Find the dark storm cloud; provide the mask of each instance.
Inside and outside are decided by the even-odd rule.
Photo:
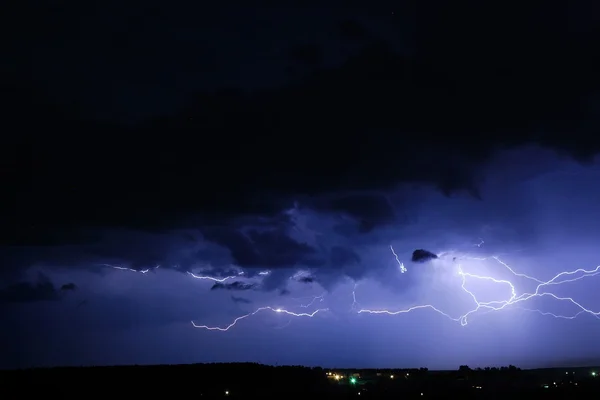
[[[343,277],[348,277],[354,280],[362,279],[367,273],[366,267],[362,262],[361,258],[355,250],[346,247],[334,245],[329,249],[329,262],[326,268],[320,268],[313,272],[313,279],[327,290],[331,290]]]
[[[190,261],[185,254],[179,254],[178,250],[193,248],[194,243],[189,241],[189,237],[182,232],[153,232],[118,230],[106,231],[101,240],[90,244],[86,250],[91,258],[109,260],[123,260],[127,262],[129,267],[137,270],[154,267],[158,265],[172,265],[177,264],[187,267]]]
[[[79,171],[89,171],[87,180],[77,182],[79,195],[68,199],[48,198],[38,207],[24,207],[31,213],[27,218],[39,217],[54,224],[69,216],[68,222],[157,226],[161,222],[153,209],[161,209],[161,215],[185,213],[195,208],[242,212],[259,206],[249,200],[279,194],[320,193],[342,189],[379,189],[403,181],[432,183],[447,194],[460,189],[478,193],[475,172],[497,148],[535,143],[558,148],[583,160],[599,149],[597,141],[583,129],[564,126],[564,121],[581,121],[582,127],[591,116],[581,107],[598,88],[597,61],[592,56],[599,36],[595,33],[565,30],[567,13],[552,7],[542,19],[537,13],[515,12],[509,5],[494,5],[498,13],[481,10],[481,18],[470,18],[471,13],[455,10],[435,1],[417,9],[429,17],[414,36],[419,52],[411,55],[400,54],[392,44],[406,38],[369,38],[362,49],[333,66],[325,65],[302,80],[277,88],[237,94],[218,92],[199,93],[181,112],[136,126],[135,131],[146,134],[144,157],[134,161],[140,143],[126,135],[104,135],[116,128],[120,133],[131,128],[91,124],[94,140],[88,140],[89,154],[64,157],[69,151],[49,141],[32,141],[41,154],[33,186],[43,193],[41,183],[51,176],[61,177],[53,184],[56,189],[69,187],[79,174],[68,172],[75,156]],[[190,132],[213,132],[210,157],[197,155],[197,147],[186,138]],[[52,126],[62,126],[64,132],[75,129],[66,122],[63,113],[47,108],[43,113]],[[366,38],[364,23],[348,22],[343,30]],[[93,202],[95,207],[75,218],[74,210]],[[201,174],[203,190],[199,191],[190,183]],[[259,136],[241,137],[238,133],[250,130],[264,133]],[[101,179],[108,187],[99,193],[96,183]],[[31,206],[27,199],[42,197],[29,194],[20,199]],[[203,174],[214,168],[218,159],[219,173]],[[117,194],[139,192],[137,199]],[[49,102],[36,101],[32,104],[38,109]],[[468,135],[469,140],[458,140],[455,134]],[[138,177],[160,175],[160,179],[142,179]],[[288,146],[290,137],[302,137]],[[19,221],[23,215],[14,215],[10,221]],[[32,103],[21,108],[30,113]],[[22,227],[12,237],[21,238]],[[588,18],[587,14],[579,12],[577,18]],[[276,150],[285,143],[286,152]],[[231,163],[245,168],[228,168]],[[46,212],[59,204],[55,213]],[[568,130],[568,141],[561,135]],[[106,163],[109,158],[120,162]]]
[[[330,252],[331,264],[332,268],[343,268],[349,265],[353,265],[360,264],[361,260],[359,255],[355,251],[351,249],[339,246],[332,247]]]
[[[354,20],[345,20],[340,22],[338,27],[340,35],[343,39],[354,41],[368,39],[370,33],[361,24]]]
[[[318,45],[312,44],[300,44],[293,46],[290,50],[290,56],[292,60],[298,63],[310,66],[317,66],[322,62],[323,58],[323,50]]]
[[[396,214],[388,198],[384,194],[364,193],[351,193],[353,194],[338,195],[327,198],[323,198],[311,205],[317,210],[340,213],[347,215],[353,218],[358,222],[359,232],[366,233],[379,226],[390,224],[396,222]]]
[[[298,282],[303,283],[313,283],[315,281],[315,277],[305,276],[297,279]]]
[[[282,268],[288,268],[300,264],[312,264],[319,263],[316,250],[305,244],[299,243],[288,237],[286,233],[279,229],[275,229],[262,232],[252,228],[245,232],[241,232],[235,229],[209,228],[202,231],[208,241],[221,245],[230,251],[235,264],[241,267]]]
[[[29,136],[18,136],[3,149],[4,171],[15,172],[2,177],[15,208],[2,209],[2,243],[35,246],[23,251],[10,250],[14,257],[2,267],[16,269],[40,263],[58,267],[107,263],[140,270],[157,266],[185,271],[201,266],[222,277],[234,267],[248,268],[246,276],[255,276],[260,269],[273,269],[259,287],[265,290],[284,290],[294,268],[318,269],[313,278],[320,282],[342,276],[361,277],[367,271],[356,247],[389,240],[378,231],[406,223],[413,215],[392,206],[388,193],[402,184],[428,185],[449,196],[463,191],[480,199],[485,167],[499,150],[533,144],[559,150],[579,160],[588,160],[600,147],[588,128],[595,115],[587,105],[600,86],[597,61],[593,56],[600,43],[598,32],[567,31],[566,14],[553,9],[543,18],[536,13],[515,12],[508,6],[493,5],[499,10],[474,19],[464,8],[453,9],[435,1],[417,7],[426,17],[408,46],[419,50],[412,55],[397,50],[404,37],[382,37],[359,20],[332,21],[332,29],[361,46],[349,53],[344,48],[327,50],[324,43],[299,42],[283,53],[306,73],[300,80],[249,92],[237,88],[185,94],[189,101],[179,111],[147,120],[133,126],[88,120],[77,110],[60,106],[33,84],[10,83],[14,90],[5,91],[14,125],[31,127]],[[299,198],[323,218],[336,219],[334,230],[312,240],[291,238],[300,226],[286,218],[283,211]],[[337,62],[324,61],[336,49],[347,55]],[[210,147],[198,145],[198,131],[210,138]],[[59,133],[50,139],[38,133],[50,129]],[[28,116],[38,114],[39,128]],[[401,25],[411,18],[404,16],[395,23]],[[120,66],[121,57],[110,61]],[[73,133],[87,131],[85,138]],[[189,54],[189,45],[179,50]],[[140,152],[140,134],[145,138]]]
[[[237,276],[243,269],[242,279],[260,279],[259,286],[242,282],[215,284],[213,289],[246,290],[253,288],[269,291],[284,289],[297,269],[325,268],[335,270],[335,275],[342,278],[349,268],[361,263],[360,256],[350,248],[322,243],[306,243],[302,237],[292,237],[300,231],[299,220],[291,217],[290,212],[284,211],[267,217],[250,217],[230,219],[227,224],[217,227],[205,224],[206,219],[191,219],[200,226],[198,230],[177,230],[153,232],[121,229],[105,230],[97,233],[98,240],[85,245],[38,248],[32,247],[15,254],[24,256],[11,258],[20,261],[19,266],[24,267],[36,265],[49,267],[70,268],[84,268],[101,273],[111,271],[115,268],[137,271],[157,271],[171,269],[181,272],[191,272],[198,276],[207,275],[214,277]],[[349,225],[358,225],[357,221],[350,219]],[[354,271],[353,276],[361,275]]]
[[[77,289],[77,286],[73,283],[66,283],[68,284],[63,284],[60,288],[61,291],[72,291]]]
[[[411,261],[417,263],[424,263],[431,260],[436,259],[439,257],[435,254],[427,250],[421,249],[417,249],[415,250],[414,250],[411,257]]]
[[[124,267],[136,270],[152,269],[158,266],[180,270],[184,273],[203,259],[197,257],[202,239],[198,232],[196,233],[201,239],[189,240],[195,233],[183,230],[163,230],[158,232],[113,228],[104,228],[96,232],[93,238],[77,245],[14,247],[6,247],[0,248],[0,256],[3,262],[0,272],[6,275],[16,271],[20,268],[36,265],[44,265],[56,267],[84,267],[102,271],[111,266]],[[213,273],[217,276],[222,272],[226,276],[232,274],[231,264],[221,260],[219,252],[212,252],[212,259],[215,266],[222,267]],[[81,228],[82,234],[85,238],[89,228]],[[223,258],[228,258],[226,254]]]
[[[473,245],[483,222],[491,226],[484,234],[490,252],[526,247],[542,230],[538,217],[531,210],[542,197],[530,199],[528,189],[501,196],[537,158],[528,155],[510,178],[502,174],[515,165],[508,159],[501,165],[503,184],[491,182],[490,163],[503,151],[530,145],[545,146],[584,163],[600,150],[596,110],[588,104],[600,88],[598,13],[574,10],[589,2],[545,2],[540,13],[530,3],[469,1],[461,4],[424,0],[391,15],[389,5],[361,1],[354,18],[335,11],[327,33],[306,38],[314,25],[292,13],[302,28],[293,39],[274,31],[257,39],[277,48],[278,62],[253,41],[258,26],[282,21],[277,13],[252,25],[250,14],[225,24],[203,12],[181,12],[184,25],[171,5],[152,10],[160,24],[130,16],[148,14],[126,1],[111,11],[89,10],[85,4],[61,7],[60,13],[32,18],[28,7],[19,6],[30,25],[14,23],[23,34],[9,35],[20,55],[13,73],[1,74],[13,89],[0,91],[4,107],[0,176],[6,196],[0,211],[0,243],[16,247],[0,250],[1,282],[30,266],[72,268],[73,274],[88,266],[113,273],[103,281],[107,292],[123,287],[129,300],[146,298],[137,291],[166,276],[118,271],[100,265],[116,265],[138,271],[153,267],[216,276],[237,276],[239,266],[245,271],[234,283],[215,284],[212,290],[228,290],[215,298],[235,294],[263,296],[307,291],[365,277],[379,280],[401,300],[418,301],[417,288],[433,296],[438,286],[424,284],[435,269],[414,263],[402,274],[388,246],[392,243],[404,263],[418,246],[440,252],[455,244],[462,251],[481,250]],[[115,300],[108,308],[94,298],[81,311],[85,321],[101,326],[105,317],[119,318],[124,326],[135,328],[137,317],[154,321],[158,305],[164,317],[187,322],[187,313],[164,300],[180,293],[169,284],[156,303],[141,301],[126,314],[115,313],[127,303]],[[3,290],[0,299],[57,299],[69,293],[41,280],[35,284],[18,283]],[[469,329],[475,341],[447,337],[440,346],[412,346],[410,342],[425,344],[423,335],[410,336],[400,342],[442,360],[447,342],[458,342],[455,355],[483,349],[469,345],[484,337]],[[249,32],[237,47],[217,37],[208,26],[239,26],[234,32]],[[379,346],[389,359],[410,361],[403,346]],[[81,25],[70,46],[61,39],[67,30],[54,17]],[[354,338],[336,331],[313,337],[346,337],[348,344],[373,336],[359,329]],[[145,357],[152,347],[136,331],[134,349]],[[180,104],[157,111],[147,104],[177,97]],[[270,79],[291,64],[293,74],[285,83]],[[303,285],[293,278],[300,268],[316,283]],[[297,221],[285,217],[295,200],[300,203]],[[233,88],[203,89],[214,81],[232,83]],[[195,295],[208,282],[188,279]],[[352,281],[348,284],[342,307],[350,308]],[[370,295],[364,286],[356,302],[368,303]],[[214,303],[201,301],[212,313],[221,314]],[[46,39],[32,43],[41,25]],[[486,349],[519,348],[514,344],[493,345]],[[420,198],[408,188],[416,187],[427,193]],[[224,69],[234,69],[236,76],[220,76]],[[386,36],[375,28],[393,25]],[[247,60],[233,58],[237,52],[250,54]],[[371,17],[379,12],[389,17],[383,21]],[[377,306],[391,305],[383,295]],[[205,58],[205,42],[214,50]],[[138,115],[154,115],[137,124]],[[84,12],[94,23],[81,23]],[[574,218],[564,218],[561,230]],[[240,341],[240,348],[257,349]],[[184,300],[192,309],[198,302]],[[187,39],[183,45],[174,36]]]
[[[241,297],[231,296],[231,298],[234,303],[243,304],[251,304],[252,302],[252,301],[246,298]]]
[[[0,291],[0,303],[23,303],[43,301],[51,301],[60,300],[61,296],[61,292],[72,291],[76,287],[74,283],[68,283],[63,285],[58,290],[46,275],[39,273],[35,282],[19,282],[8,286],[1,290]]]
[[[295,273],[295,269],[275,269],[270,272],[262,281],[260,287],[263,290],[268,292],[277,290],[281,291],[285,291],[290,278]]]
[[[211,288],[211,290],[222,290],[241,291],[245,291],[253,289],[256,287],[256,284],[251,284],[238,281],[230,283],[226,283],[216,282]]]

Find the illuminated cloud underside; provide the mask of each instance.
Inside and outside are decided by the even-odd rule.
[[[467,296],[472,299],[473,307],[461,315],[454,316],[443,310],[442,305],[432,304],[419,304],[403,309],[356,309],[356,283],[352,295],[353,302],[351,306],[352,312],[360,314],[374,314],[392,316],[423,310],[433,311],[464,326],[468,324],[470,317],[478,313],[495,312],[516,308],[556,318],[573,319],[583,314],[587,314],[600,319],[600,311],[594,311],[585,307],[572,297],[558,296],[549,290],[554,287],[593,277],[600,274],[600,265],[593,269],[579,269],[561,272],[546,281],[516,271],[496,256],[484,257],[474,257],[450,253],[437,256],[441,259],[448,260],[450,259],[456,280],[460,280],[460,289],[455,296]],[[523,278],[536,284],[535,290],[531,292],[519,292],[516,284],[510,280],[497,278],[490,275],[483,275],[467,271],[463,265],[464,260],[476,263],[493,259],[499,266],[507,270],[515,277]],[[279,307],[262,306],[249,313],[237,317],[229,324],[222,326],[213,326],[191,322],[193,327],[213,331],[227,331],[238,325],[238,323],[259,313],[266,312],[281,314],[296,318],[314,318],[317,314],[331,311],[327,308],[317,308],[310,312],[298,312]],[[478,299],[474,289],[468,289],[469,284],[476,286],[477,281],[488,281],[498,285],[505,286],[510,289],[510,295],[506,298],[485,302]],[[566,302],[576,307],[577,311],[570,315],[563,315],[544,309],[526,307],[527,303],[536,298],[548,297],[560,302]],[[219,278],[206,275],[198,275],[188,272],[194,279],[208,280],[221,283],[225,281],[243,276],[243,271],[238,274]],[[407,269],[400,260],[393,247],[389,246],[394,258],[398,265],[400,273],[407,273]],[[325,294],[318,296],[314,296],[310,302],[299,306],[303,308],[309,308],[319,301],[323,301]],[[137,271],[129,268],[107,265],[116,269],[147,273],[148,269]],[[485,243],[482,241],[474,245],[481,248]],[[268,272],[262,272],[258,275],[265,276]]]

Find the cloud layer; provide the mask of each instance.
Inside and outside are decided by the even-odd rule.
[[[274,208],[263,214],[257,212],[226,217],[217,225],[214,220],[192,215],[185,227],[153,232],[118,228],[95,230],[86,229],[95,239],[87,243],[64,246],[16,248],[3,250],[7,267],[2,270],[7,278],[18,280],[28,267],[82,269],[100,272],[112,267],[144,272],[157,267],[218,279],[211,290],[245,291],[256,290],[287,294],[289,283],[293,281],[309,285],[316,283],[328,289],[347,278],[358,281],[366,277],[380,279],[379,274],[389,267],[380,261],[389,256],[390,245],[396,245],[399,258],[405,262],[420,263],[437,257],[440,252],[452,247],[469,247],[484,238],[488,247],[496,243],[513,247],[518,243],[534,242],[539,239],[544,219],[540,219],[539,199],[531,195],[532,182],[558,170],[577,175],[593,174],[594,170],[555,157],[548,151],[531,148],[498,155],[485,171],[486,179],[481,181],[478,198],[465,193],[449,197],[426,185],[415,186],[399,185],[389,191],[336,193],[307,198],[299,197],[293,202],[282,202],[279,209]],[[15,286],[9,290],[27,292],[31,298],[40,291],[39,300],[54,298],[57,292],[46,279],[31,286]],[[426,242],[411,239],[414,229],[422,237],[424,227],[430,231]],[[518,162],[533,156],[540,162],[527,168]],[[75,287],[64,284],[62,290],[71,290]],[[507,159],[514,163],[514,167],[506,167]]]

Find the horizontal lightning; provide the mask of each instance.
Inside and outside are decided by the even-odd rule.
[[[196,279],[204,280],[208,280],[221,283],[234,278],[238,277],[244,273],[242,272],[238,273],[238,275],[234,275],[223,277],[217,277],[206,275],[198,275],[188,271],[187,274],[191,276]],[[157,266],[153,268],[147,269],[139,270],[132,268],[115,265],[109,264],[99,264],[99,266],[109,267],[120,270],[127,271],[135,272],[145,274],[152,270],[159,268],[161,266]],[[260,273],[261,275],[265,275],[264,273]]]
[[[198,325],[192,321],[192,325],[196,328],[208,330],[213,331],[227,331],[232,328],[240,321],[247,318],[255,315],[261,312],[268,311],[280,314],[284,314],[293,317],[307,317],[312,318],[317,314],[321,312],[328,311],[328,309],[318,309],[310,313],[298,313],[292,312],[282,308],[275,308],[269,306],[265,307],[261,307],[250,313],[241,316],[236,318],[228,325],[223,327],[215,326],[213,327],[205,325]]]
[[[481,314],[504,310],[510,307],[562,319],[574,319],[585,314],[593,316],[600,319],[600,311],[594,311],[587,308],[571,297],[558,296],[550,290],[556,286],[574,282],[600,274],[600,266],[590,270],[582,269],[561,272],[550,279],[545,281],[533,276],[518,272],[498,257],[462,257],[466,259],[480,261],[493,260],[516,277],[522,278],[536,283],[535,289],[532,293],[526,292],[519,294],[514,283],[507,279],[498,279],[492,276],[475,274],[464,270],[460,263],[456,264],[457,272],[461,280],[459,294],[468,296],[473,302],[473,307],[463,314],[458,316],[453,316],[443,310],[441,306],[433,304],[422,304],[399,310],[360,308],[356,295],[358,283],[354,283],[352,294],[352,302],[351,311],[361,314],[374,314],[393,315],[406,314],[417,310],[428,309],[464,326],[468,325],[470,317],[477,313]],[[321,308],[311,312],[293,312],[283,308],[276,308],[267,306],[258,308],[254,311],[235,318],[231,323],[225,326],[217,326],[199,325],[192,321],[193,327],[212,331],[227,331],[236,326],[238,322],[262,312],[269,312],[286,315],[290,318],[286,327],[294,317],[300,318],[305,317],[311,318],[319,313],[330,310],[326,308]],[[510,292],[505,299],[484,302],[479,300],[476,294],[467,288],[467,283],[475,280],[488,281],[498,285],[506,286]],[[533,298],[549,297],[560,302],[566,302],[576,307],[578,311],[572,315],[561,315],[544,310],[527,308],[525,304]],[[217,277],[205,275],[198,275],[188,271],[187,274],[196,279],[205,280],[222,283],[228,280],[240,277],[243,273],[222,277]],[[324,301],[325,293],[318,296],[313,296],[309,302],[299,304],[300,308],[308,308]],[[100,264],[103,266],[121,270],[125,270],[144,274],[155,268],[141,270],[109,264]],[[392,246],[389,247],[401,273],[406,273],[407,269],[402,262]],[[307,271],[300,271],[290,279],[307,276]],[[262,277],[268,275],[270,271],[262,271],[257,274]],[[481,247],[485,244],[481,241],[473,246]]]
[[[600,265],[592,270],[578,269],[571,271],[563,271],[546,281],[525,274],[519,273],[497,257],[491,257],[515,276],[527,279],[537,283],[534,293],[526,293],[518,294],[514,284],[508,280],[495,278],[491,276],[473,274],[464,271],[458,263],[458,273],[461,278],[461,291],[471,297],[474,303],[474,307],[464,314],[457,317],[452,316],[432,304],[418,305],[405,309],[393,311],[386,309],[360,309],[358,313],[380,314],[393,315],[404,314],[421,309],[430,309],[454,321],[459,322],[463,326],[467,325],[469,317],[481,310],[490,312],[503,310],[510,306],[518,305],[534,298],[550,296],[558,301],[568,302],[580,309],[576,314],[569,316],[559,315],[537,309],[530,309],[519,306],[521,309],[557,318],[573,319],[583,314],[588,314],[600,319],[600,313],[586,308],[571,297],[562,297],[548,291],[541,291],[550,287],[573,282],[600,274]],[[509,286],[511,293],[509,297],[503,300],[485,302],[479,301],[476,295],[466,287],[467,279],[491,281],[496,284]],[[398,264],[402,265],[392,246],[392,252]],[[484,260],[487,258],[469,258],[475,260]],[[481,242],[475,246],[480,247],[485,242]],[[355,296],[353,305],[357,303]]]
[[[328,309],[318,309],[309,313],[307,312],[297,313],[281,308],[268,307],[261,307],[252,312],[236,318],[228,325],[224,327],[213,327],[205,325],[199,325],[192,321],[192,325],[196,328],[204,329],[214,331],[227,331],[236,325],[239,321],[264,311],[269,311],[280,314],[284,314],[291,318],[289,319],[286,324],[276,328],[278,329],[282,329],[290,325],[292,317],[314,317],[318,312],[328,311]],[[207,280],[221,283],[238,277],[244,274],[244,271],[240,272],[236,275],[232,275],[223,277],[217,277],[205,275],[198,275],[188,271],[187,274],[196,279],[203,280]],[[100,264],[100,266],[108,267],[120,270],[142,273],[144,274],[150,271],[152,269],[136,270],[136,269],[109,264]],[[325,294],[321,295],[312,297],[311,301],[305,304],[300,304],[300,307],[307,308],[318,302],[323,302]],[[261,271],[257,274],[260,276],[265,276],[269,275],[270,271]],[[157,265],[154,269],[159,268]]]
[[[231,279],[238,277],[234,275],[220,278],[214,277],[213,276],[197,275],[189,271],[186,273],[196,279],[204,280],[208,280],[221,283]]]
[[[215,282],[222,283],[228,280],[240,277],[240,276],[244,274],[243,270],[236,275],[232,275],[223,277],[218,277],[207,275],[200,275],[187,271],[186,273],[192,277],[196,279],[203,280],[207,280]],[[98,264],[99,266],[108,267],[120,270],[127,271],[135,272],[145,274],[152,270],[159,268],[161,266],[155,266],[157,267],[147,269],[139,270],[132,268],[115,265],[109,264]],[[264,276],[270,273],[267,271],[259,272],[259,275]]]
[[[295,298],[292,300],[301,301],[309,298],[311,299],[308,303],[304,303],[300,304],[300,307],[305,308],[311,307],[313,305],[318,302],[322,302],[324,300],[325,294],[324,292],[322,295],[310,297],[300,298]]]
[[[155,266],[157,267],[147,269],[139,270],[132,268],[109,264],[98,264],[98,266],[107,267],[119,270],[129,271],[139,273],[145,274],[149,272],[151,270],[157,269],[161,266]]]

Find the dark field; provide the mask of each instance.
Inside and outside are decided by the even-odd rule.
[[[185,397],[216,397],[249,398],[272,395],[293,397],[324,394],[331,397],[449,399],[459,398],[505,399],[511,396],[524,395],[537,398],[596,399],[600,397],[600,378],[597,373],[600,368],[563,368],[528,370],[521,370],[512,366],[500,368],[473,369],[463,366],[454,371],[429,371],[425,369],[409,369],[361,370],[310,368],[296,366],[274,367],[248,363],[212,364],[102,367],[78,367],[0,371],[0,385],[6,399],[28,396],[53,395],[63,398],[80,398],[92,395],[111,396],[121,395]]]

